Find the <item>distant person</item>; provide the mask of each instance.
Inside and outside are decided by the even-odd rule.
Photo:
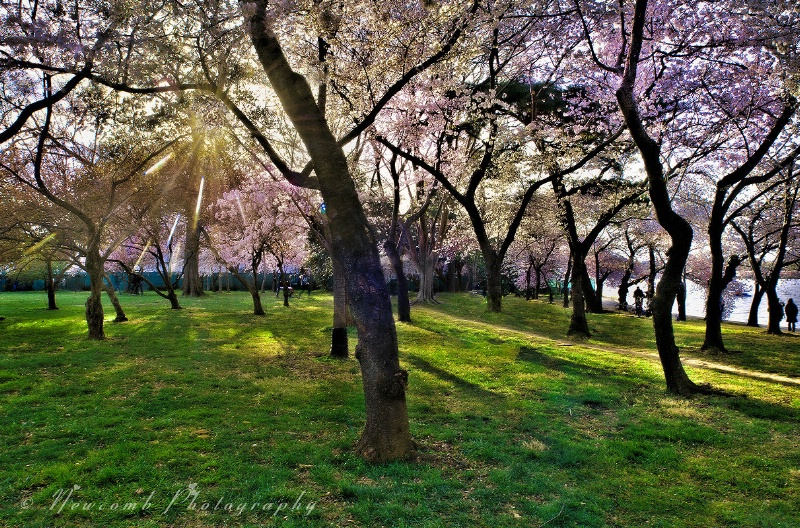
[[[637,285],[637,287],[633,294],[635,302],[635,312],[637,317],[641,317],[643,314],[643,303],[645,295],[643,291]]]
[[[798,313],[798,307],[794,302],[792,298],[789,298],[784,308],[786,318],[788,325],[788,330],[795,333]]]
[[[299,292],[298,297],[301,296],[304,291],[307,292],[307,296],[310,296],[311,292],[311,288],[309,276],[304,271],[299,278]]]

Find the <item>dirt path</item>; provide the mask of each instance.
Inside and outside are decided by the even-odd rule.
[[[712,362],[704,359],[682,357],[681,361],[686,366],[711,370],[758,380],[775,382],[791,386],[796,386],[800,387],[800,379],[769,373],[744,369],[724,364]],[[572,345],[585,347],[625,355],[646,358],[661,363],[657,353],[651,353],[603,345],[575,343],[569,343]]]

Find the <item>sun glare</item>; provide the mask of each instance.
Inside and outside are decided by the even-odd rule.
[[[205,178],[204,175],[201,179],[198,195],[195,211],[194,217],[194,221],[196,222],[201,210],[202,200],[205,182]]]
[[[168,153],[167,155],[162,158],[152,166],[145,171],[143,175],[148,175],[160,169],[165,163],[171,159],[173,155],[172,153]]]

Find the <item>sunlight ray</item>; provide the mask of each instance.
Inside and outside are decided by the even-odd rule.
[[[205,178],[204,175],[201,179],[198,195],[195,211],[194,218],[194,224],[196,225],[200,212],[202,203],[202,200],[205,182]]]
[[[56,237],[56,233],[50,233],[50,234],[23,252],[23,256],[27,256],[35,252]]]
[[[173,157],[173,153],[170,152],[149,168],[144,172],[144,176],[151,174],[156,171],[160,169],[165,164]]]
[[[134,271],[139,266],[143,258],[145,253],[148,249],[152,243],[152,239],[149,239],[147,243],[144,246],[138,258],[133,267]]]
[[[179,222],[181,216],[182,215],[178,214],[177,215],[174,222],[169,234],[168,239],[165,246],[169,247],[172,241],[175,232]]]

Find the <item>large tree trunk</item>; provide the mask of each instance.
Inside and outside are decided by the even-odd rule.
[[[356,356],[360,364],[366,408],[366,425],[356,448],[358,453],[368,461],[381,462],[408,457],[413,452],[406,402],[407,372],[400,368],[397,337],[390,296],[381,267],[376,241],[372,239],[367,218],[363,209],[343,151],[332,134],[305,78],[292,70],[267,19],[265,1],[256,2],[256,13],[250,18],[251,36],[255,49],[273,88],[313,161],[321,192],[326,204],[334,259],[339,261],[346,272],[346,286],[359,337]]]
[[[86,302],[85,314],[88,327],[88,338],[100,340],[105,338],[103,325],[104,323],[104,316],[102,304],[103,280],[103,265],[100,257],[99,252],[96,248],[91,248],[87,251],[85,265],[90,282],[90,295]]]
[[[597,297],[594,289],[592,285],[590,276],[584,261],[583,270],[583,274],[581,275],[582,291],[587,312],[592,313],[602,313],[602,305],[597,303]]]
[[[420,279],[420,282],[415,303],[424,302],[436,303],[433,294],[433,285],[435,278],[435,267],[438,260],[438,254],[420,254],[420,261],[417,265]]]
[[[200,243],[200,227],[191,228],[191,226],[187,226],[185,239],[184,260],[184,270],[182,290],[184,296],[199,297],[204,295],[203,284],[199,269]]]
[[[649,270],[647,284],[648,285],[647,296],[648,299],[652,299],[653,295],[655,294],[656,286],[655,287],[656,282],[657,270],[655,252],[655,247],[652,243],[648,246],[649,264]]]
[[[103,283],[103,288],[110,300],[115,310],[116,317],[112,322],[122,322],[129,321],[124,311],[112,285]]]
[[[597,313],[603,313],[603,303],[604,287],[605,277],[597,277],[596,282],[595,297],[595,301],[596,305],[599,309]]]
[[[701,349],[722,352],[726,351],[723,340],[721,327],[722,315],[722,294],[729,283],[735,278],[736,270],[741,261],[736,255],[732,256],[723,274],[724,256],[722,246],[722,228],[721,221],[713,215],[708,228],[709,236],[709,243],[711,250],[711,274],[708,285],[708,294],[706,306],[706,325],[704,342]]]
[[[684,233],[673,237],[672,244],[667,253],[668,258],[652,302],[653,322],[657,347],[665,375],[668,391],[678,394],[690,394],[698,391],[699,387],[690,380],[683,367],[679,355],[679,350],[675,343],[674,332],[672,320],[672,309],[678,292],[681,286],[683,270],[689,254],[693,232],[689,223],[685,223],[672,231]]]
[[[573,249],[573,253],[572,275],[571,279],[572,285],[572,304],[573,310],[567,335],[591,336],[586,316],[584,292],[584,283],[583,279],[586,274],[585,255],[578,252]]]
[[[239,282],[251,295],[253,303],[253,315],[262,316],[266,315],[262,305],[261,298],[256,279],[257,275],[254,271],[253,276],[253,281],[252,283],[242,276],[236,268],[230,266],[229,270]]]
[[[570,283],[572,274],[573,258],[572,252],[571,251],[567,263],[567,269],[565,274],[564,279],[562,290],[563,298],[563,307],[567,309],[570,305]]]
[[[621,281],[620,285],[617,291],[618,293],[618,310],[627,311],[628,307],[627,299],[630,285],[629,281],[630,279],[630,275],[626,273],[623,277]]]
[[[255,315],[262,316],[266,315],[262,305],[260,293],[257,287],[250,288],[250,292],[253,302],[253,314]]]
[[[774,284],[770,281],[765,289],[765,292],[767,296],[769,314],[767,332],[768,334],[779,335],[783,333],[781,327],[781,320],[783,319],[784,309],[777,294],[776,289],[777,280]]]
[[[526,292],[525,296],[526,300],[530,300],[532,298],[538,298],[538,276],[537,279],[537,292],[532,295],[531,286],[531,282],[533,267],[533,263],[529,263],[528,267],[527,267],[525,276],[526,282]]]
[[[652,303],[653,321],[657,348],[664,373],[668,390],[674,394],[689,395],[703,390],[689,379],[682,365],[675,341],[672,320],[672,308],[680,285],[685,264],[688,259],[693,235],[693,231],[689,223],[672,209],[661,157],[660,146],[648,133],[644,126],[634,92],[636,74],[643,43],[647,9],[647,0],[636,0],[630,45],[622,82],[616,93],[618,103],[632,137],[641,153],[648,180],[649,194],[659,223],[670,236],[671,246],[667,252],[667,260]]]
[[[502,263],[496,256],[492,249],[489,255],[484,254],[484,258],[486,262],[487,284],[486,294],[487,298],[487,308],[489,312],[499,313],[502,309],[502,271],[501,267]]]
[[[178,297],[173,289],[170,289],[167,294],[167,299],[168,299],[173,310],[178,310],[182,309],[179,303]]]
[[[708,283],[708,289],[705,316],[705,322],[706,324],[704,342],[700,349],[722,352],[726,351],[723,341],[721,328],[722,310],[721,303],[723,287],[721,283],[722,281],[722,247],[714,248],[715,244],[711,241],[712,248],[711,251],[712,256],[711,263],[711,276]]]
[[[686,284],[685,280],[682,280],[680,284],[678,289],[677,296],[678,314],[676,320],[679,321],[687,321],[686,306],[686,299],[687,295]]]

